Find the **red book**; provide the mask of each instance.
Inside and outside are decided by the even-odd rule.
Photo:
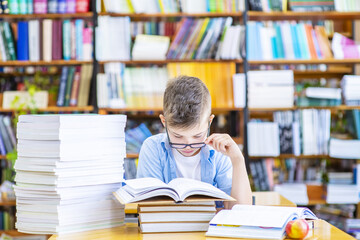
[[[76,12],[79,13],[84,13],[89,12],[89,0],[76,0]]]

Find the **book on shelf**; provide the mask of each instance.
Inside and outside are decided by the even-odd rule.
[[[248,21],[246,37],[248,42],[246,49],[249,60],[266,60],[285,59],[289,60],[294,59],[321,59],[332,58],[332,54],[329,40],[327,35],[323,26],[312,26],[303,22],[297,23],[292,21],[274,22],[260,22]]]
[[[296,105],[299,106],[305,107],[314,106],[337,106],[341,105],[342,101],[341,94],[341,89],[339,88],[327,87],[306,87],[306,81],[305,83],[297,84],[296,88],[299,95],[296,100]]]
[[[235,74],[235,63],[170,63],[165,67],[125,67],[125,65],[120,63],[105,63],[105,73],[99,73],[97,76],[97,86],[98,106],[103,108],[107,107],[116,108],[161,108],[163,95],[168,80],[181,75],[185,75],[197,77],[203,81],[207,86],[212,96],[212,106],[222,108],[233,107],[233,92],[232,75]]]
[[[288,7],[288,0],[268,0],[270,1],[264,0],[249,0],[249,4],[250,10],[255,11],[271,12],[275,11],[279,11],[286,12]]]
[[[262,206],[248,205],[236,205],[230,210],[222,210],[210,221],[209,228],[205,236],[220,237],[254,238],[263,238],[265,237],[271,239],[282,239],[285,235],[285,228],[288,222],[295,219],[308,219],[313,220],[317,218],[313,212],[307,208],[285,207]]]
[[[245,106],[246,98],[245,89],[245,74],[243,73],[237,73],[233,75],[233,89],[234,103],[234,107],[240,108],[244,108]]]
[[[360,44],[351,39],[346,37],[339,33],[335,32],[333,36],[331,45],[333,53],[334,53],[334,58],[339,59],[359,59],[360,57]]]
[[[146,1],[136,0],[123,0],[119,1],[103,0],[97,0],[97,12],[122,13],[144,13],[148,14],[157,13],[175,13],[179,12],[190,13],[205,13],[209,12],[214,13],[230,13],[239,11],[243,11],[245,5],[243,0],[224,0],[220,1],[214,0],[199,0],[194,2],[187,0],[150,0]]]
[[[205,202],[196,202],[176,203],[158,204],[154,203],[146,204],[139,204],[138,207],[140,229],[142,233],[169,232],[186,232],[201,231],[205,232],[207,230],[209,222],[215,215],[216,211],[215,205],[213,201],[209,201]]]
[[[96,56],[99,61],[124,60],[130,60],[131,43],[130,26],[130,17],[118,17],[102,16],[98,16],[98,25],[96,28],[96,42],[101,43],[96,45]]]
[[[88,34],[92,32],[92,26],[91,22],[86,22],[82,19],[72,20],[60,20],[45,19],[41,20],[20,21],[16,23],[11,23],[4,21],[0,23],[0,55],[2,61],[18,60],[25,61],[48,61],[65,59],[63,60],[77,60],[90,61],[92,58],[92,47],[89,47],[92,41],[92,36]],[[74,49],[74,54],[72,54],[71,49]],[[73,26],[74,31],[71,30]],[[15,44],[17,47],[15,50]]]
[[[147,199],[150,202],[158,201],[159,202],[178,202],[216,200],[234,201],[233,198],[211,184],[191,179],[179,178],[174,179],[167,184],[156,178],[140,178],[138,179],[125,180],[125,185],[117,190],[114,194],[118,201],[123,204],[135,202],[146,202]]]
[[[247,123],[248,131],[249,153],[250,156],[277,156],[280,154],[279,135],[279,128],[277,123],[271,122],[258,122],[252,121]]]
[[[307,205],[309,202],[309,198],[307,192],[307,187],[305,183],[281,183],[283,184],[278,184],[274,186],[274,191],[277,192],[286,198],[298,205]]]
[[[360,156],[360,140],[349,140],[332,138],[330,139],[329,148],[329,153],[330,157],[348,159],[358,159]]]
[[[359,192],[357,186],[354,184],[327,184],[327,193],[326,202],[330,204],[357,204],[359,201]]]
[[[341,82],[342,93],[345,105],[349,105],[353,106],[360,105],[360,77],[355,75],[344,75]]]
[[[1,155],[5,155],[8,153],[13,151],[16,147],[16,142],[14,130],[12,128],[11,124],[11,120],[10,116],[2,115],[0,115],[0,153]]]
[[[293,107],[294,103],[294,75],[292,70],[274,70],[270,71],[248,71],[248,104],[249,108],[282,108]]]
[[[354,0],[332,0],[334,1],[335,9],[336,11],[341,12],[359,12],[360,10],[360,5],[358,1]]]
[[[145,35],[141,34],[136,36],[134,44],[132,50],[132,59],[135,60],[165,60],[166,58],[166,54],[168,50],[170,42],[170,38],[165,36]]]
[[[59,14],[70,13],[84,13],[89,12],[90,0],[32,0],[28,1],[24,0],[19,1],[15,0],[9,0],[5,1],[1,1],[3,4],[3,10],[4,8],[3,14],[45,14],[47,13],[52,14],[61,13]]]
[[[172,37],[175,33],[176,27],[178,22],[169,20],[159,22],[147,21],[133,21],[130,23],[130,27],[131,37],[135,37],[139,34],[154,35],[167,36]]]
[[[290,10],[295,12],[320,11],[334,11],[335,9],[334,0],[315,1],[307,0],[289,0],[289,4]],[[337,1],[339,0],[335,0],[335,2]],[[346,1],[348,0],[344,0]]]
[[[97,115],[93,114],[49,115],[20,115],[17,132],[18,142],[17,148],[18,152],[16,163],[15,191],[17,206],[17,219],[16,226],[19,231],[27,233],[44,234],[56,234],[61,235],[67,233],[116,227],[124,224],[124,206],[114,200],[112,192],[119,188],[124,177],[123,160],[126,156],[124,133],[126,121],[126,115]],[[87,149],[93,149],[90,153]]]

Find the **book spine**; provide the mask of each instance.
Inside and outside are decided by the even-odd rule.
[[[33,5],[35,15],[36,14],[46,14],[47,12],[47,0],[34,0]]]
[[[66,90],[65,95],[65,99],[64,106],[69,106],[70,101],[70,97],[72,90],[73,81],[74,79],[75,67],[70,67],[69,72],[67,77]]]
[[[76,69],[74,76],[72,89],[70,99],[69,105],[72,106],[77,106],[79,91],[79,87],[81,79],[80,80],[81,68],[80,66],[77,66]]]
[[[58,11],[58,0],[48,0],[48,13],[57,13]]]
[[[19,10],[19,14],[27,14],[27,0],[18,0]]]
[[[66,60],[70,60],[71,58],[71,45],[70,47],[71,41],[71,24],[70,20],[64,20],[63,23],[63,59]]]
[[[0,135],[0,154],[2,155],[6,155],[7,154],[6,149],[4,143],[3,137]]]
[[[83,60],[87,61],[92,59],[92,54],[93,50],[92,43],[92,28],[84,28],[83,35]]]
[[[10,140],[13,147],[15,148],[16,146],[16,139],[15,134],[11,125],[11,117],[9,116],[4,116],[3,121],[4,124]]]
[[[10,14],[19,14],[19,4],[18,0],[9,0],[8,2],[9,6],[9,10]]]
[[[76,58],[76,30],[75,21],[72,20],[70,24],[70,45],[71,59],[75,60]]]
[[[58,92],[57,106],[64,106],[65,98],[66,87],[67,81],[68,71],[68,67],[66,66],[65,65],[62,69],[60,80],[59,93]]]
[[[7,0],[3,0],[1,1],[2,13],[4,14],[8,14],[10,13],[9,4],[8,5],[9,1]]]
[[[6,45],[7,51],[8,49],[9,56],[8,60],[16,60],[16,53],[14,40],[12,32],[10,26],[9,22],[3,22],[4,32],[5,39]]]
[[[78,20],[75,20],[76,36],[75,38],[76,42],[76,60],[83,60],[83,36],[84,24],[84,20],[80,19],[76,19]]]
[[[89,0],[76,0],[76,12],[79,13],[84,13],[89,12]]]
[[[59,60],[59,58],[57,54],[58,44],[59,41],[54,41],[52,45],[51,44],[52,52],[52,59],[55,60]],[[52,39],[59,39],[58,36],[57,24],[57,20],[54,20],[52,23]]]
[[[66,0],[66,13],[75,13],[76,11],[76,0]]]
[[[18,22],[18,30],[17,53],[17,59],[20,60],[25,61],[29,60],[29,41],[28,37],[29,35],[28,26],[28,22]]]
[[[27,8],[27,14],[33,14],[34,13],[33,4],[33,0],[26,0]]]
[[[66,0],[57,0],[57,4],[58,8],[57,12],[61,14],[66,13]]]
[[[46,61],[51,61],[52,59],[52,46],[53,42],[52,35],[52,24],[53,20],[49,19],[45,19],[43,22],[43,46],[42,44],[43,52],[43,60]]]
[[[2,59],[4,61],[12,60],[11,59],[9,52],[7,48],[7,44],[5,34],[4,26],[4,22],[1,22],[0,20],[0,26],[1,42],[1,47],[0,45],[1,49]]]

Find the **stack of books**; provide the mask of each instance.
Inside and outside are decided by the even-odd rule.
[[[342,79],[341,85],[342,87],[342,92],[345,104],[348,105],[354,106],[355,105],[360,105],[360,76],[352,75],[345,75]]]
[[[355,0],[332,0],[334,1],[335,9],[336,11],[343,12],[359,12],[360,10],[360,6],[359,1]],[[331,0],[327,0],[329,1]]]
[[[360,219],[347,218],[345,222],[345,228],[346,232],[350,233],[354,235],[356,239],[359,239],[360,237]]]
[[[354,184],[328,184],[327,187],[327,193],[326,202],[329,204],[357,204],[359,201],[359,192],[356,185]]]
[[[336,106],[341,105],[341,89],[339,88],[316,87],[309,87],[304,90],[305,96],[299,96],[296,101],[297,105],[298,106],[302,106],[306,107],[311,106]]]
[[[2,1],[2,9],[4,14],[43,14],[50,13],[54,14],[57,13],[61,14],[72,13],[84,13],[89,11],[90,0],[70,0],[66,1],[48,0],[21,1],[15,1],[12,0],[8,1]]]
[[[207,202],[168,203],[161,204],[157,203],[148,204],[144,203],[138,205],[139,221],[141,232],[145,233],[166,232],[182,232],[203,231],[207,231],[209,222],[215,215],[216,211],[215,204],[212,200]]]
[[[286,183],[282,184],[276,185],[275,184],[274,191],[277,192],[286,198],[298,205],[307,205],[309,202],[308,194],[307,193],[307,188],[306,184],[302,183]]]
[[[355,159],[359,159],[360,155],[360,140],[347,140],[332,138],[330,139],[329,150],[329,155],[332,157],[336,158]]]
[[[289,0],[289,3],[291,11],[305,12],[308,11],[335,11],[334,0],[329,0],[317,1],[315,2],[311,0]]]
[[[126,115],[106,115],[84,114],[82,115],[21,115],[17,126],[18,148],[18,158],[15,165],[16,175],[15,179],[16,183],[15,189],[17,208],[17,218],[16,227],[20,232],[40,234],[57,234],[62,235],[67,233],[114,227],[124,224],[124,206],[119,204],[113,197],[112,192],[119,188],[123,180],[123,160],[126,154],[124,135],[124,130],[126,122]]]
[[[139,224],[142,232],[179,232],[206,231],[210,220],[214,217],[216,210],[214,200],[229,201],[233,201],[234,199],[219,189],[207,183],[191,179],[181,178],[174,179],[167,184],[156,178],[140,178],[136,179],[126,180],[124,186],[114,192],[115,197],[123,204],[136,202],[139,203]]]
[[[293,71],[289,70],[274,70],[270,71],[248,71],[248,104],[249,108],[286,108],[293,107],[294,103],[294,76]]]

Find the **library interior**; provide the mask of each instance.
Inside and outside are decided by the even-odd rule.
[[[0,240],[111,239],[220,239],[229,238],[258,239],[360,239],[360,0],[0,0]]]

